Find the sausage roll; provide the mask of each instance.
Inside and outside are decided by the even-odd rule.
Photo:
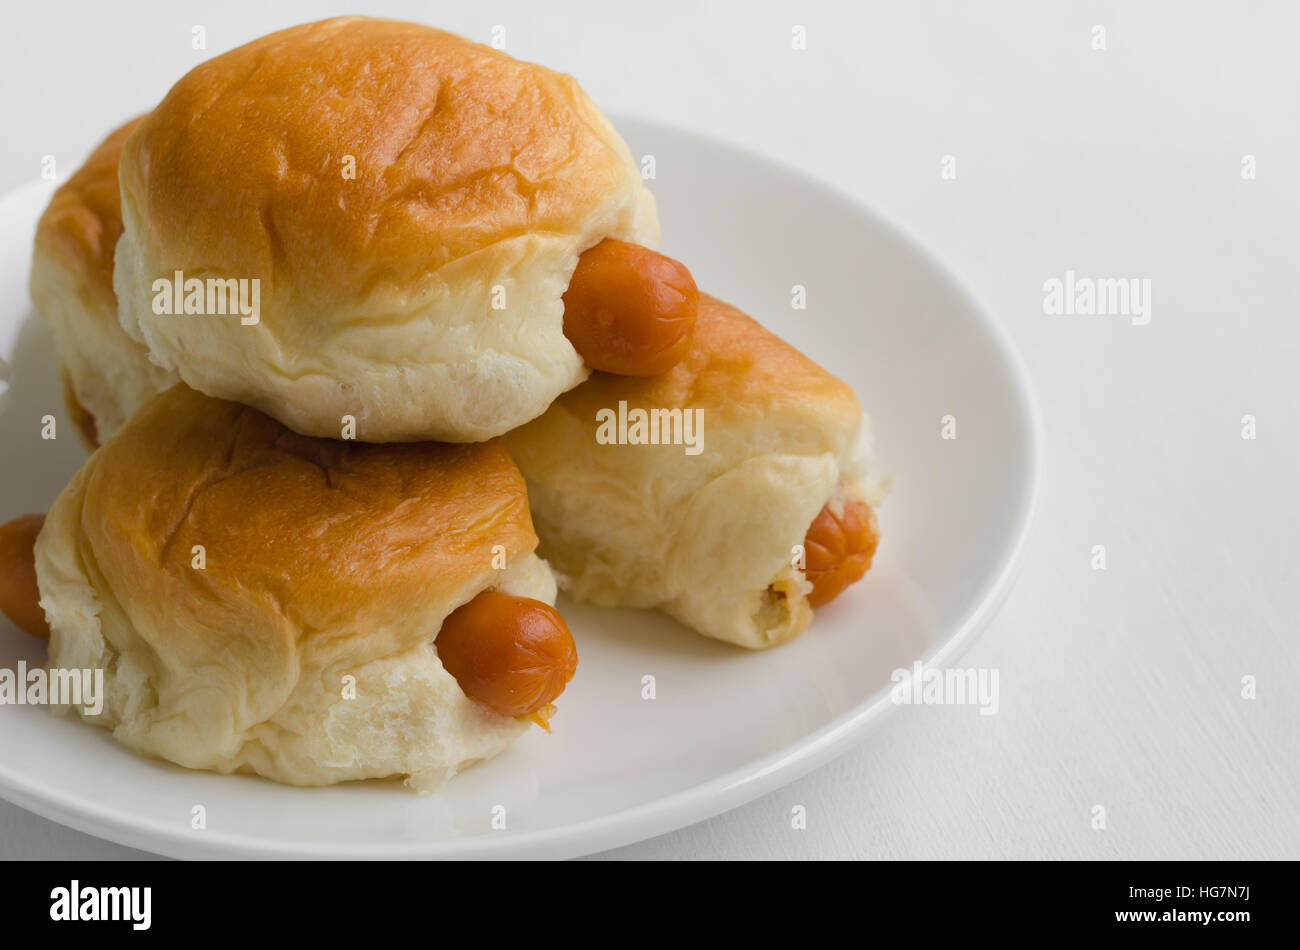
[[[577,663],[571,636],[554,609],[555,581],[538,555],[522,478],[499,440],[470,445],[427,443],[376,445],[302,437],[254,409],[214,399],[179,385],[150,401],[92,456],[56,500],[35,543],[40,602],[50,629],[50,667],[105,670],[103,710],[75,709],[131,749],[195,769],[252,773],[299,786],[399,775],[419,791],[434,791],[464,766],[499,753],[533,721],[543,723]]]
[[[751,648],[765,648],[793,638],[809,624],[813,608],[831,599],[868,569],[878,539],[873,507],[879,500],[868,466],[869,424],[851,388],[731,306],[706,295],[701,298],[691,349],[674,368],[655,378],[631,378],[599,373],[559,399],[543,416],[507,436],[507,443],[526,478],[542,553],[557,571],[562,586],[577,599],[605,606],[658,607],[702,634]]]
[[[601,359],[586,360],[566,334],[565,295],[583,252],[602,244],[650,248],[659,240],[654,202],[624,141],[572,78],[427,26],[367,18],[339,18],[283,30],[202,63],[180,80],[124,144],[120,177],[125,232],[117,251],[115,277],[123,325],[158,361],[201,392],[255,406],[302,434],[339,438],[343,416],[351,416],[363,441],[477,441],[499,435],[541,414],[558,394],[580,383]],[[649,276],[653,294],[640,310],[684,308],[683,333],[693,318],[693,284]],[[647,275],[622,254],[622,289]],[[572,328],[579,345],[604,345],[599,335]],[[620,340],[631,347],[660,345],[631,331]],[[585,295],[580,301],[589,322],[601,316]]]
[[[118,163],[124,141],[142,119],[138,118],[113,131],[54,195],[38,223],[29,289],[36,308],[50,324],[62,368],[65,396],[71,416],[90,447],[111,435],[139,405],[176,382],[176,375],[150,361],[147,349],[121,330],[112,279],[115,247],[122,232],[118,182]]]

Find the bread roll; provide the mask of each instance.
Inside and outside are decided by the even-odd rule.
[[[87,463],[57,498],[36,544],[36,565],[42,605],[52,630],[48,660],[53,668],[104,668],[106,703],[98,717],[78,711],[131,749],[196,769],[254,773],[299,786],[399,775],[420,791],[432,791],[465,766],[498,753],[527,726],[469,699],[440,662],[433,642],[448,614],[489,588],[554,604],[555,584],[538,556],[522,479],[499,439],[475,445],[376,445],[304,438],[253,409],[176,387],[148,402]]]
[[[50,324],[61,364],[69,410],[90,445],[111,436],[139,405],[176,382],[177,376],[150,361],[147,349],[121,330],[112,280],[115,247],[122,232],[118,182],[118,164],[124,140],[142,119],[136,118],[117,129],[93,151],[84,164],[55,193],[37,225],[29,290],[36,308]]]
[[[605,606],[658,607],[706,636],[761,649],[791,639],[807,626],[813,614],[807,596],[811,587],[795,564],[807,530],[824,505],[854,499],[876,505],[880,494],[869,482],[870,425],[851,388],[733,307],[702,294],[691,352],[675,368],[656,378],[630,378],[599,373],[561,398],[540,418],[507,436],[507,442],[526,479],[542,554],[556,570],[562,587],[577,599]],[[610,420],[626,417],[627,442],[663,429],[650,422],[642,433],[635,430],[634,412],[681,411],[660,444],[608,444]],[[680,445],[669,441],[680,431]]]
[[[582,361],[563,333],[563,294],[581,252],[609,236],[653,247],[659,235],[653,201],[624,142],[573,79],[424,25],[365,18],[337,18],[278,32],[205,62],[183,77],[126,142],[120,174],[125,232],[117,252],[115,280],[123,325],[157,360],[199,391],[258,407],[300,433],[338,438],[343,415],[357,419],[357,439],[374,442],[419,440],[478,441],[501,434],[541,414],[556,396],[586,378]],[[183,279],[243,281],[249,311],[256,285],[260,312],[227,316],[157,313],[177,298],[157,280],[173,281]]]

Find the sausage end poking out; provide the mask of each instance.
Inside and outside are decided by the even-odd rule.
[[[668,371],[687,354],[698,310],[699,292],[688,269],[681,263],[642,246],[607,238],[582,254],[564,297],[564,333],[587,365],[593,369],[626,376],[654,376]]]
[[[549,730],[550,703],[561,694],[577,668],[577,653],[570,631],[557,610],[544,602],[487,590],[446,617],[435,643],[441,662],[469,698],[484,703],[502,716],[526,718]]]
[[[845,589],[862,578],[870,567],[879,539],[875,515],[869,505],[859,500],[844,499],[837,515],[831,502],[823,507],[808,530],[805,540],[805,577],[814,587],[808,595],[808,603],[815,608],[829,603]]]
[[[45,519],[45,514],[28,514],[0,525],[0,610],[16,625],[34,637],[45,640],[49,639],[50,629],[40,604],[35,564],[34,545]]]

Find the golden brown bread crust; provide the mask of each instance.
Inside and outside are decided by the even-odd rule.
[[[124,229],[118,183],[118,161],[126,138],[143,120],[140,116],[114,131],[94,150],[83,165],[54,193],[37,226],[29,286],[33,302],[51,327],[62,366],[68,410],[91,446],[111,435],[140,404],[177,382],[175,376],[150,361],[147,349],[121,327],[113,281],[116,245]]]
[[[113,283],[114,249],[123,229],[118,174],[119,158],[126,139],[145,117],[139,116],[113,131],[90,155],[82,166],[56,191],[37,225],[36,247],[55,258],[68,272],[86,294],[94,294],[113,302]],[[110,311],[116,317],[115,301]]]
[[[426,26],[386,20],[342,18],[283,30],[199,65],[179,81],[124,146],[120,173],[125,231],[117,253],[114,278],[123,326],[159,363],[202,392],[257,407],[304,434],[337,438],[342,414],[355,418],[358,438],[368,441],[478,441],[502,434],[536,416],[588,373],[563,331],[563,295],[581,252],[608,236],[654,246],[659,236],[654,204],[625,143],[573,79]],[[257,312],[236,317],[163,314],[153,285],[176,274],[257,289]]]
[[[178,385],[145,404],[91,457],[55,500],[35,545],[37,580],[50,630],[49,663],[55,667],[104,669],[103,709],[73,708],[126,746],[191,768],[251,772],[298,785],[320,785],[356,779],[402,776],[416,789],[431,793],[463,767],[497,754],[527,726],[469,698],[439,660],[434,641],[447,615],[488,588],[553,604],[556,583],[536,554],[523,482],[499,440],[470,445],[380,444],[305,439],[249,407],[218,401]]]
[[[301,437],[254,409],[207,397],[180,386],[148,403],[93,461],[81,515],[82,529],[110,588],[131,591],[137,610],[158,610],[157,624],[177,636],[272,635],[297,629],[299,638],[338,628],[387,631],[389,618],[453,596],[491,563],[493,545],[502,545],[510,558],[536,547],[522,478],[499,440],[469,445],[422,443],[377,445]],[[180,602],[209,615],[210,629],[184,629],[164,621]],[[206,569],[197,572],[190,565],[195,544],[205,548]]]
[[[807,581],[791,559],[822,506],[837,496],[877,500],[869,480],[870,426],[851,388],[734,307],[702,293],[691,351],[676,367],[659,377],[633,378],[594,373],[584,384],[558,398],[542,417],[506,435],[507,443],[526,479],[541,552],[574,598],[604,606],[658,607],[703,634],[752,648],[765,648],[797,636],[811,620]],[[630,412],[670,414],[695,422],[692,447],[665,439],[628,441],[612,444],[602,428],[622,407]]]
[[[572,78],[430,27],[399,21],[345,17],[285,29],[205,62],[178,81],[125,148],[122,182],[148,226],[142,237],[167,243],[161,256],[239,275],[273,277],[274,287],[263,286],[262,304],[269,314],[277,291],[332,297],[338,287],[357,297],[381,283],[409,286],[449,262],[526,231],[571,231],[624,177],[622,158],[601,130],[604,121]],[[343,157],[355,157],[356,179],[344,178]]]

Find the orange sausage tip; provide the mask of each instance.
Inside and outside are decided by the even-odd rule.
[[[833,502],[828,502],[819,513],[808,530],[804,542],[806,552],[805,577],[814,587],[807,595],[809,605],[816,608],[826,605],[835,599],[848,587],[860,580],[870,568],[879,540],[879,533],[874,512],[866,502],[856,499],[842,499],[838,515],[833,509]]]
[[[40,596],[35,565],[34,546],[45,520],[45,514],[27,514],[0,525],[0,611],[18,627],[37,639],[49,640],[50,629],[43,610],[39,603]]]
[[[690,346],[699,305],[699,291],[689,270],[680,262],[640,245],[608,238],[582,253],[564,296],[564,334],[590,369],[625,376],[655,376],[667,372],[684,358]]]

